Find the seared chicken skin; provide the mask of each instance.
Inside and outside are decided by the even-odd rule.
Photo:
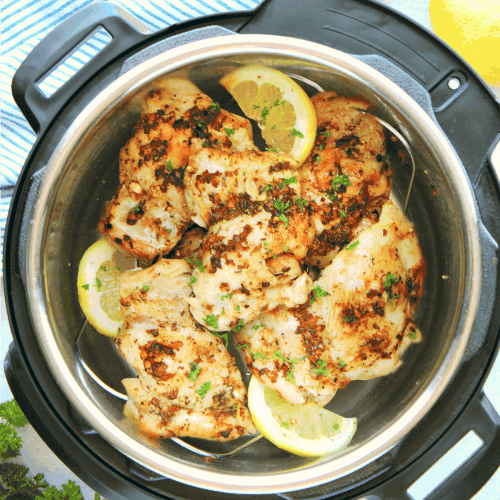
[[[309,265],[324,269],[341,249],[356,237],[358,233],[377,221],[383,204],[388,200],[391,188],[392,171],[385,160],[385,140],[382,127],[372,116],[363,113],[357,109],[368,109],[369,103],[361,99],[338,97],[332,90],[315,95],[311,98],[317,114],[318,128],[316,143],[310,156],[300,170],[300,177],[302,188],[302,195],[308,202],[307,206],[316,231],[316,238],[308,253],[306,261]]]
[[[185,174],[186,200],[195,221],[208,229],[200,259],[188,259],[193,265],[193,297],[188,298],[191,312],[197,321],[214,331],[238,330],[247,322],[264,311],[271,310],[282,304],[289,306],[304,303],[308,298],[311,281],[307,274],[302,272],[301,264],[312,241],[314,234],[307,212],[300,203],[301,188],[297,176],[295,161],[290,157],[276,153],[252,151],[228,153],[211,149],[202,151],[191,158]]]
[[[234,359],[227,351],[221,338],[211,333],[195,321],[190,313],[185,299],[190,293],[190,266],[183,260],[162,260],[147,269],[123,272],[120,287],[121,302],[125,320],[125,327],[116,340],[119,351],[137,372],[140,378],[123,380],[129,399],[127,403],[127,414],[133,417],[139,428],[152,437],[188,436],[219,440],[230,440],[245,434],[252,434],[256,431],[248,411],[244,406],[246,399],[246,390]]]
[[[239,348],[243,349],[248,367],[263,383],[275,389],[286,401],[296,404],[312,401],[324,406],[338,390],[353,380],[365,380],[392,373],[401,365],[400,357],[409,345],[420,340],[421,336],[412,319],[417,303],[423,292],[425,265],[413,225],[406,219],[401,210],[390,201],[384,205],[379,222],[361,232],[354,241],[338,254],[315,282],[307,304],[289,309],[283,307],[256,318],[234,336]]]
[[[247,119],[236,116],[223,110],[188,80],[171,78],[163,81],[157,89],[150,92],[142,107],[142,115],[134,130],[134,135],[121,150],[119,162],[120,168],[120,185],[114,198],[108,204],[97,229],[132,255],[150,262],[173,249],[191,223],[185,200],[183,177],[190,155],[204,148],[215,147],[225,151],[253,149],[251,126]]]

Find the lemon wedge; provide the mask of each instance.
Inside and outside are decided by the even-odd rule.
[[[309,97],[299,85],[282,72],[269,67],[252,65],[239,68],[221,77],[220,82],[234,98],[247,117],[256,121],[261,129],[269,149],[289,154],[301,165],[309,154],[314,144],[316,134],[317,122],[315,110]]]
[[[264,385],[253,375],[249,385],[248,396],[248,406],[253,419],[256,426],[263,435],[278,447],[297,455],[311,457],[337,453],[344,449],[350,442],[357,428],[357,418],[345,418],[312,403],[297,405],[290,404],[281,398],[275,390]]]
[[[134,267],[136,261],[133,257],[123,253],[117,246],[105,239],[101,239],[88,248],[81,259],[79,266],[77,282],[79,303],[87,319],[97,331],[105,335],[113,337],[117,335],[124,319],[121,311],[119,289],[120,276],[123,271]]]
[[[500,3],[496,0],[430,0],[429,7],[430,20],[434,32],[462,56],[481,76],[489,86],[500,86]]]

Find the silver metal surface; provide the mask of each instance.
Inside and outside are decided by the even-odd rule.
[[[40,188],[27,239],[26,277],[31,319],[38,343],[55,380],[71,404],[105,440],[133,460],[154,472],[203,489],[234,493],[275,493],[309,488],[345,477],[367,466],[399,443],[439,399],[460,363],[476,317],[481,285],[481,257],[475,205],[469,182],[452,148],[430,117],[400,88],[364,63],[333,49],[304,40],[264,35],[235,35],[197,42],[168,51],[130,70],[95,98],[68,127],[67,132],[54,149]],[[302,76],[327,89],[338,89],[341,94],[359,96],[371,102],[377,115],[400,131],[409,142],[417,167],[407,214],[415,224],[427,265],[426,290],[416,319],[425,340],[405,353],[402,366],[396,375],[365,382],[354,382],[335,396],[328,408],[341,414],[358,416],[358,428],[350,447],[338,456],[313,459],[291,456],[263,440],[239,453],[237,460],[205,461],[171,442],[151,443],[132,431],[123,416],[123,402],[98,387],[86,371],[81,369],[74,348],[74,335],[83,320],[76,294],[76,277],[79,259],[96,237],[95,227],[105,201],[111,197],[118,184],[118,154],[138,118],[140,98],[161,78],[170,74],[188,77],[216,100],[219,77],[236,66],[254,61]],[[95,338],[85,346],[92,352],[92,370],[109,386],[118,390],[123,373],[118,353],[104,349],[104,340]],[[394,176],[394,196],[399,200],[404,199],[412,173],[401,169]]]

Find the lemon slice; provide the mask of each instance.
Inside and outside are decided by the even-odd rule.
[[[256,426],[263,435],[278,447],[301,456],[318,456],[335,453],[344,449],[350,442],[357,428],[357,418],[344,418],[313,403],[308,403],[300,405],[293,405],[280,398],[276,391],[263,384],[253,375],[249,384],[248,397],[248,406],[253,419]]]
[[[131,256],[125,254],[115,245],[107,240],[102,239],[90,246],[84,254],[80,262],[77,281],[79,303],[87,319],[99,333],[109,336],[116,336],[124,320],[121,310],[120,302],[119,287],[120,276],[123,270],[132,269],[136,260]]]
[[[247,117],[257,122],[270,149],[289,154],[298,161],[299,165],[303,163],[309,154],[314,144],[316,134],[317,122],[315,110],[309,97],[299,85],[280,71],[264,66],[258,66],[253,65],[239,68],[227,74],[219,81],[234,98]]]

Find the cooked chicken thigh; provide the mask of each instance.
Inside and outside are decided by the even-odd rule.
[[[401,365],[400,357],[409,345],[420,340],[421,336],[412,319],[417,303],[423,292],[425,265],[414,228],[396,205],[389,201],[384,206],[379,222],[362,231],[352,243],[343,248],[314,284],[308,304],[288,309],[283,307],[256,318],[235,335],[239,348],[244,350],[247,363],[250,369],[263,383],[276,389],[283,398],[296,405],[311,400],[323,406],[332,398],[338,388],[342,388],[351,381],[369,379],[391,373]]]
[[[341,249],[356,237],[358,233],[377,221],[382,207],[390,195],[392,171],[385,160],[385,140],[382,127],[372,116],[363,113],[357,109],[368,109],[369,103],[360,99],[340,97],[333,91],[316,94],[312,99],[318,118],[318,130],[316,143],[310,156],[300,170],[300,177],[302,188],[302,195],[308,202],[307,206],[316,230],[316,238],[308,254],[306,261],[309,265],[324,269]]]
[[[310,225],[308,214],[300,203],[300,184],[296,177],[296,162],[291,158],[277,153],[252,151],[228,153],[212,149],[203,151],[192,157],[186,170],[186,200],[195,221],[208,229],[200,260],[189,259],[194,267],[193,297],[188,298],[191,312],[197,321],[215,331],[237,330],[260,313],[283,304],[290,306],[303,303],[308,299],[311,280],[302,270],[301,265],[314,236],[314,228]]]
[[[222,340],[198,324],[190,313],[185,299],[190,293],[190,266],[183,260],[163,260],[144,270],[123,272],[120,288],[122,309],[125,316],[125,327],[116,340],[120,352],[139,375],[138,379],[123,381],[129,396],[127,412],[133,416],[142,430],[155,437],[189,436],[220,440],[233,439],[245,433],[254,434],[255,429],[248,411],[243,405],[246,400],[246,391],[234,359],[227,351]]]
[[[133,255],[141,259],[152,261],[155,257],[166,254],[175,246],[191,223],[184,197],[184,170],[191,155],[204,148],[215,147],[227,151],[242,151],[248,148],[253,149],[251,125],[248,120],[224,111],[189,80],[171,78],[163,81],[157,89],[149,92],[142,109],[142,115],[134,130],[134,135],[120,151],[120,185],[114,198],[106,204],[105,211],[98,227],[99,231]]]

